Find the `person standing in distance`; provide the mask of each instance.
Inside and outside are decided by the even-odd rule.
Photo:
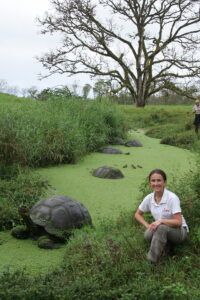
[[[198,137],[198,132],[200,124],[200,101],[197,99],[195,102],[195,104],[192,109],[192,111],[195,115],[195,118],[193,123],[195,127],[195,133]]]
[[[167,243],[174,244],[179,244],[185,242],[188,238],[188,234],[189,230],[185,220],[181,213],[180,201],[177,195],[170,191],[165,188],[167,181],[167,177],[164,171],[159,169],[155,169],[150,172],[149,177],[149,183],[151,187],[153,192],[146,196],[141,203],[138,208],[135,214],[136,220],[143,225],[146,229],[144,236],[146,240],[150,243],[150,248],[147,255],[147,259],[154,264],[158,262]],[[148,212],[151,213],[155,221],[150,224],[144,218],[143,214]]]

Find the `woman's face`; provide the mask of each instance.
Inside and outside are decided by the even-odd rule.
[[[163,179],[162,175],[155,173],[151,175],[149,183],[151,187],[154,192],[162,193],[164,190],[165,184],[166,186],[166,181]]]

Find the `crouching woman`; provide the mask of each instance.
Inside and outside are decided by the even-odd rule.
[[[167,182],[167,177],[164,171],[157,169],[151,171],[149,175],[149,183],[153,192],[145,197],[139,206],[135,214],[136,220],[143,225],[146,229],[144,236],[146,240],[150,243],[150,248],[146,258],[153,263],[157,263],[164,249],[167,244],[178,244],[182,243],[186,241],[188,237],[188,227],[184,218],[181,213],[180,201],[178,197],[172,192],[166,189],[165,186]],[[150,224],[144,218],[143,214],[149,212],[150,212],[153,217],[155,221]]]

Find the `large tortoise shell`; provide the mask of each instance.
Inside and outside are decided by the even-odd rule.
[[[55,235],[61,231],[66,231],[70,230],[74,228],[80,228],[84,225],[88,225],[92,224],[91,216],[86,208],[80,203],[76,200],[70,197],[66,196],[54,196],[39,201],[34,205],[30,211],[30,216],[34,223],[38,225],[43,227],[49,233]]]

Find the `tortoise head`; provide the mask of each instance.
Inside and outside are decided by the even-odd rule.
[[[24,205],[19,207],[19,213],[21,217],[22,217],[27,227],[27,230],[29,230],[31,235],[33,236],[37,235],[38,231],[38,229],[36,223],[35,225],[31,218],[29,213],[29,209],[25,206]]]
[[[20,215],[23,216],[29,216],[29,210],[27,206],[21,205],[23,206],[20,206],[18,210]]]

